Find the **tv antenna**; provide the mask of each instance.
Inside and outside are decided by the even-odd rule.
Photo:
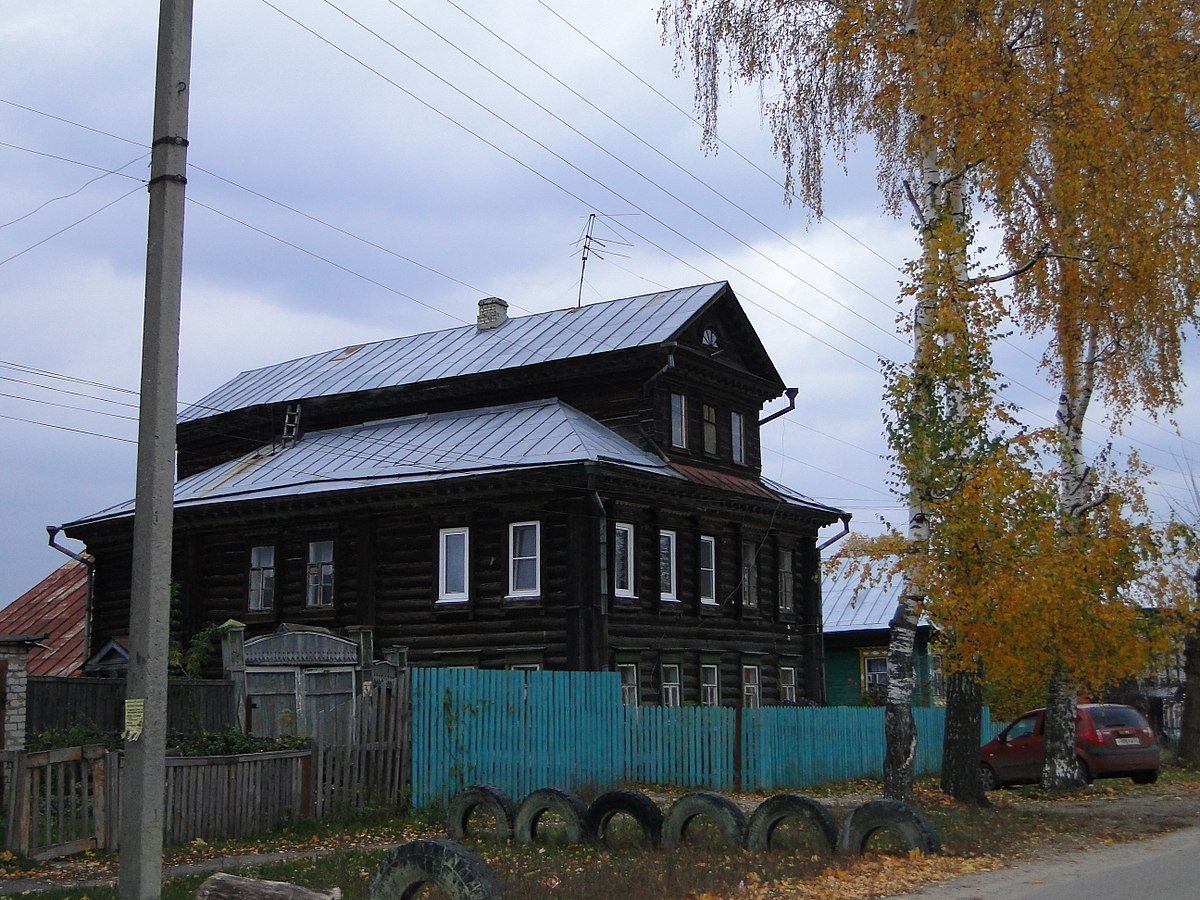
[[[582,291],[586,266],[589,256],[594,254],[598,258],[602,260],[606,258],[604,254],[606,253],[624,258],[629,258],[624,254],[616,254],[608,249],[608,242],[595,236],[594,230],[597,214],[590,213],[583,237],[575,242],[577,244],[582,243],[581,262],[581,272],[578,289],[577,308],[582,306]],[[632,246],[625,242],[617,241],[611,242],[627,247]]]

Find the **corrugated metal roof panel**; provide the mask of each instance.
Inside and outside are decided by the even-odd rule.
[[[497,328],[481,331],[473,325],[333,350],[242,373],[180,413],[179,421],[189,421],[244,407],[411,384],[669,342],[689,320],[728,286],[719,282],[509,319]]]
[[[87,566],[73,560],[61,567],[0,611],[0,633],[46,635],[27,656],[28,674],[36,676],[55,676],[78,675],[82,666],[86,629],[88,578]]]
[[[424,414],[307,434],[288,449],[272,452],[268,447],[179,481],[174,492],[177,508],[242,499],[261,498],[440,479],[523,468],[589,461],[603,461],[679,478],[659,457],[644,451],[581,412],[555,399],[430,415]],[[79,520],[73,525],[131,515],[134,503],[128,502]]]

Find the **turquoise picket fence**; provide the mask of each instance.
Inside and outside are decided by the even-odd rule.
[[[497,670],[417,668],[412,670],[412,799],[414,806],[444,805],[463,786],[481,783],[496,785],[515,798],[549,785],[581,791],[598,791],[624,784],[665,785],[731,790],[764,791],[802,788],[825,782],[881,775],[884,750],[884,709],[876,707],[780,707],[753,709],[682,707],[630,707],[621,705],[620,679],[616,673],[516,672]],[[919,737],[916,773],[929,774],[940,770],[945,710],[933,707],[913,709]],[[986,708],[981,733],[990,736],[993,730]]]

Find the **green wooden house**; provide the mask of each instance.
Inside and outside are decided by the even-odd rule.
[[[832,706],[881,705],[885,702],[888,676],[886,661],[889,638],[889,622],[894,614],[902,585],[901,579],[893,578],[874,585],[862,585],[849,571],[850,565],[843,560],[841,566],[823,572],[822,595],[824,634],[823,638],[825,703]],[[944,701],[939,657],[930,650],[931,626],[923,617],[918,631],[914,659],[917,682],[914,702],[920,706],[941,705]]]

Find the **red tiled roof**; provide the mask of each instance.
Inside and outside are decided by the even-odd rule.
[[[37,676],[79,675],[83,662],[87,609],[88,571],[86,565],[73,561],[66,564],[0,611],[0,634],[15,635],[47,635],[39,640],[40,646],[30,649],[28,657],[29,674]]]

